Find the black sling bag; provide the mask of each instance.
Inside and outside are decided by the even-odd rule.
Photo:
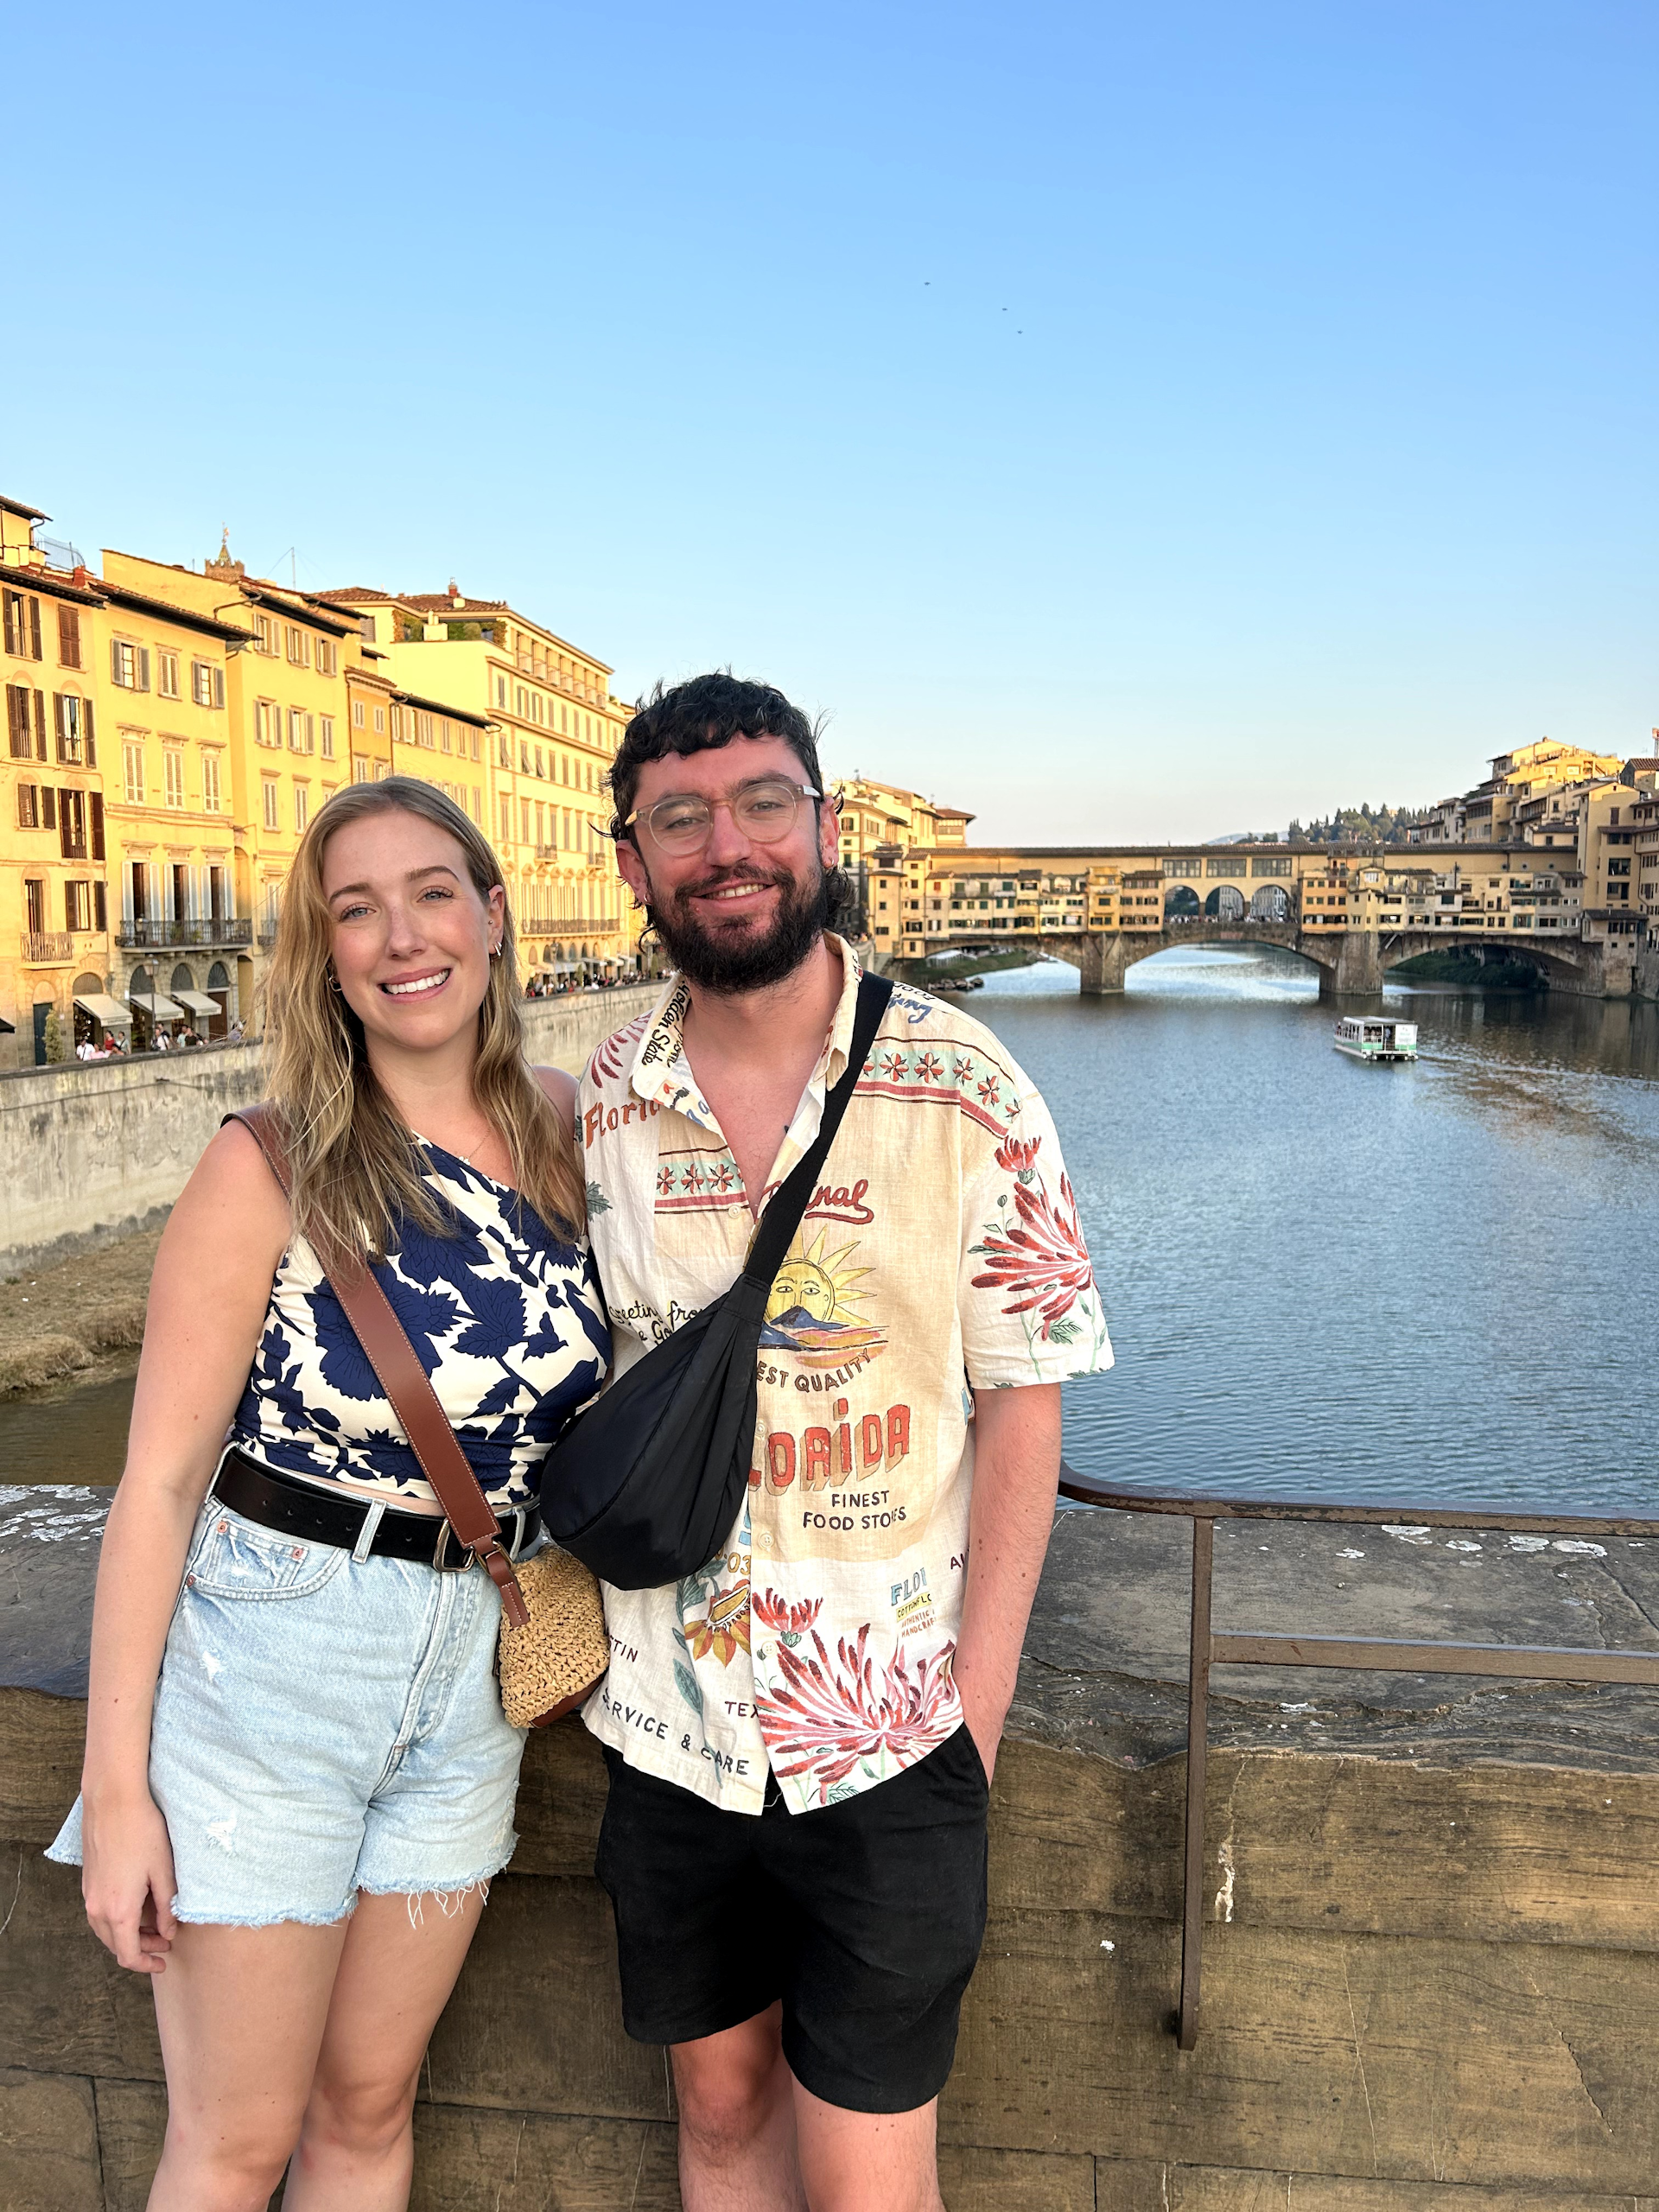
[[[702,1568],[726,1542],[736,1521],[750,1472],[756,1418],[758,1343],[774,1279],[807,1208],[893,991],[891,982],[866,974],[860,980],[853,1033],[844,1073],[826,1097],[819,1134],[764,1211],[742,1272],[728,1291],[656,1345],[568,1427],[544,1462],[541,1490],[543,1520],[553,1538],[604,1580],[621,1589],[648,1588],[674,1582]]]

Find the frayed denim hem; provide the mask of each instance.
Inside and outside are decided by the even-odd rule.
[[[182,1909],[175,1897],[171,1907],[173,1917],[181,1924],[254,1929],[292,1924],[319,1927],[333,1927],[352,1917],[357,1907],[355,1893],[342,1907],[331,1910],[279,1909],[264,1912],[192,1911]]]
[[[508,1839],[506,1849],[478,1874],[446,1883],[427,1882],[416,1888],[406,1883],[359,1884],[359,1893],[363,1896],[402,1896],[406,1898],[411,1927],[418,1929],[423,1924],[425,1899],[432,1898],[443,1919],[452,1917],[474,1891],[480,1893],[482,1902],[486,1904],[492,1882],[510,1860],[519,1840],[515,1834]]]

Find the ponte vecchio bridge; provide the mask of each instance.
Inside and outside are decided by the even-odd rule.
[[[917,958],[947,950],[1022,944],[1058,956],[1080,969],[1084,993],[1120,992],[1128,967],[1174,945],[1277,944],[1316,967],[1322,996],[1377,991],[1388,967],[1425,951],[1467,945],[1533,962],[1554,988],[1590,995],[1624,995],[1630,988],[1625,948],[1584,933],[1575,854],[1512,845],[1364,848],[1262,843],[1120,848],[944,848],[881,854],[868,870],[870,938],[877,957]]]

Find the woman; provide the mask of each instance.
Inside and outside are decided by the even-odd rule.
[[[416,2073],[476,1926],[489,1879],[508,1859],[523,1733],[505,1722],[493,1673],[500,1599],[484,1572],[469,1571],[324,1274],[329,1253],[366,1248],[516,1553],[535,1529],[539,1464],[565,1415],[599,1388],[610,1345],[586,1244],[569,1077],[524,1065],[511,918],[495,856],[463,811],[422,782],[396,778],[339,791],[320,812],[295,858],[270,973],[270,1092],[288,1131],[293,1213],[248,1130],[230,1122],[212,1142],[169,1218],[155,1270],[125,1469],[107,1525],[96,1598],[83,1796],[51,1855],[80,1863],[90,1923],[122,1966],[152,1975],[168,2087],[169,2121],[151,2212],[262,2209],[290,2157],[288,2212],[377,2212],[407,2202]]]

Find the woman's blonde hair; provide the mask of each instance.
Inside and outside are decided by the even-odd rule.
[[[285,889],[266,991],[269,1090],[286,1128],[295,1223],[325,1262],[391,1249],[401,1217],[437,1234],[447,1226],[423,1177],[423,1153],[373,1074],[359,1019],[331,981],[333,917],[323,891],[324,849],[336,831],[372,816],[401,811],[434,823],[461,845],[472,885],[483,900],[499,885],[504,892],[503,934],[479,1015],[472,1089],[478,1106],[506,1145],[521,1195],[544,1221],[574,1233],[585,1219],[585,1193],[574,1140],[526,1063],[518,982],[513,919],[499,862],[487,840],[460,807],[429,785],[395,775],[378,783],[346,785],[325,802],[301,842]]]

